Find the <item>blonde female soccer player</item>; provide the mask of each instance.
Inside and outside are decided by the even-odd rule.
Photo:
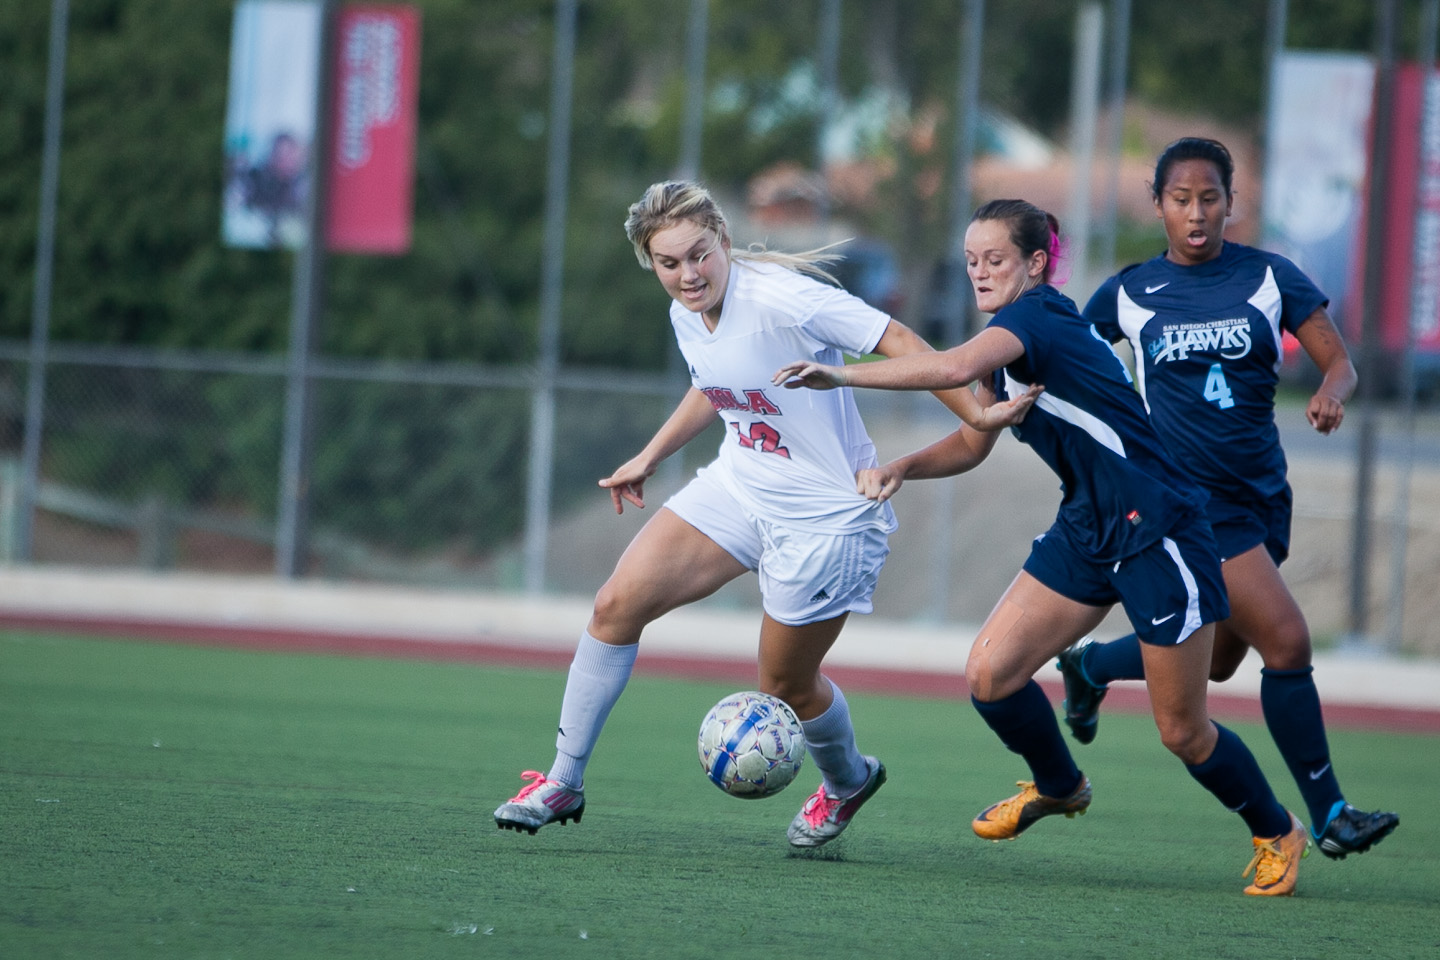
[[[747,571],[757,572],[763,601],[758,660],[759,689],[787,701],[802,722],[807,748],[824,779],[788,827],[791,845],[817,847],[838,836],[887,778],[883,764],[858,750],[846,700],[820,667],[851,612],[867,613],[896,521],[890,506],[858,493],[856,472],[876,464],[876,454],[849,392],[795,393],[773,387],[769,376],[779,364],[800,355],[838,364],[843,354],[899,356],[931,350],[909,329],[825,280],[822,256],[733,250],[728,222],[709,192],[693,182],[652,184],[629,212],[625,228],[642,268],[653,271],[671,300],[670,318],[693,383],[678,407],[643,450],[599,484],[609,490],[616,510],[645,506],[644,484],[662,462],[719,417],[726,427],[718,456],[653,516],[631,542],[598,595],[570,669],[561,708],[555,760],[548,773],[525,771],[526,787],[494,812],[498,827],[532,832],[552,822],[579,821],[585,807],[584,772],[603,725],[629,679],[644,626],[670,610],[705,597]],[[993,396],[961,388],[940,397],[967,422],[994,429],[1019,422],[1034,399],[1028,394],[986,409]]]

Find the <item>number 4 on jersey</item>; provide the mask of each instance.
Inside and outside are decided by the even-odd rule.
[[[1234,406],[1233,396],[1225,377],[1220,363],[1216,362],[1210,366],[1204,386],[1203,396],[1207,401],[1216,402],[1221,409],[1227,409]]]

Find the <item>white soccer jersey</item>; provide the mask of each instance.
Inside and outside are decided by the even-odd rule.
[[[712,334],[699,315],[672,301],[671,319],[694,386],[706,394],[727,428],[715,463],[729,492],[756,517],[783,526],[836,534],[876,527],[890,532],[897,526],[890,504],[870,501],[855,491],[855,471],[877,465],[876,451],[864,427],[849,389],[821,391],[772,386],[772,373],[789,362],[811,358],[827,364],[843,363],[842,351],[858,357],[872,351],[884,333],[890,318],[849,293],[775,264],[737,259],[732,261],[720,322]]]

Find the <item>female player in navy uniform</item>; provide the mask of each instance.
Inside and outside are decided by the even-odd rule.
[[[1218,554],[1203,512],[1204,493],[1173,462],[1150,425],[1124,365],[1070,301],[1049,284],[1059,243],[1055,218],[1022,200],[998,200],[979,208],[965,234],[965,255],[980,310],[995,314],[981,334],[948,351],[843,367],[804,361],[781,367],[774,380],[787,386],[946,389],[991,376],[997,396],[1016,396],[1040,384],[1045,389],[1016,433],[1062,480],[1063,496],[1056,522],[1033,544],[1030,556],[976,636],[965,671],[975,707],[1008,748],[1024,757],[1033,776],[1019,794],[982,810],[971,826],[982,839],[1013,839],[1042,816],[1083,813],[1091,802],[1091,784],[1074,763],[1047,697],[1033,678],[1038,669],[1100,622],[1113,604],[1121,602],[1140,636],[1154,716],[1163,742],[1226,807],[1239,813],[1253,836],[1254,881],[1244,892],[1255,895],[1289,895],[1295,886],[1299,860],[1309,848],[1304,826],[1281,806],[1242,740],[1207,717],[1206,688],[1215,623],[1228,614]],[[996,439],[964,427],[933,445],[860,476],[866,494],[884,502],[908,479],[951,476],[979,465]]]
[[[643,627],[668,611],[709,595],[748,570],[758,572],[764,609],[759,641],[759,687],[789,703],[802,722],[808,750],[824,780],[793,820],[786,835],[795,847],[817,847],[839,835],[887,777],[879,760],[858,753],[846,699],[820,668],[850,612],[867,613],[896,521],[889,505],[868,499],[857,490],[856,471],[876,465],[875,451],[848,391],[830,395],[785,394],[768,381],[778,365],[802,354],[838,363],[844,353],[898,356],[931,348],[909,329],[825,280],[823,256],[758,251],[732,252],[728,223],[708,192],[693,182],[666,182],[652,185],[631,209],[625,227],[642,267],[654,272],[671,299],[670,318],[693,383],[676,410],[641,452],[603,481],[619,514],[626,502],[644,508],[644,484],[662,461],[700,434],[718,414],[727,429],[717,458],[665,504],[636,535],[600,592],[572,662],[561,706],[556,758],[548,773],[525,771],[527,785],[494,812],[498,827],[526,831],[583,816],[584,772],[603,725],[629,679]],[[965,422],[997,429],[1023,419],[1034,395],[984,409],[974,393],[964,388],[940,396]]]
[[[1083,313],[1109,341],[1128,340],[1135,354],[1138,384],[1157,432],[1171,453],[1209,493],[1207,512],[1220,549],[1232,615],[1218,625],[1210,679],[1228,680],[1252,646],[1262,657],[1261,701],[1266,723],[1308,807],[1313,835],[1323,853],[1337,860],[1368,849],[1399,825],[1394,812],[1361,812],[1345,802],[1331,760],[1311,664],[1312,648],[1305,619],[1278,570],[1289,551],[1292,497],[1273,412],[1284,330],[1294,334],[1324,377],[1305,409],[1309,423],[1323,435],[1339,427],[1357,376],[1326,308],[1327,298],[1294,264],[1279,255],[1223,240],[1232,201],[1233,162],[1227,149],[1214,139],[1184,138],[1169,145],[1158,158],[1151,194],[1168,236],[1167,252],[1109,278],[1094,295]],[[1077,739],[1086,744],[1095,738],[1099,707],[1110,681],[1144,676],[1138,641],[1133,634],[1106,645],[1083,640],[1058,658],[1066,687],[1066,719]]]

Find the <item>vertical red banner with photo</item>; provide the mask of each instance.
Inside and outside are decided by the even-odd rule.
[[[1387,208],[1389,224],[1384,246],[1384,288],[1381,293],[1381,328],[1386,350],[1398,350],[1404,346],[1407,323],[1413,331],[1417,350],[1432,357],[1440,353],[1440,72],[1423,70],[1417,64],[1404,64],[1397,67],[1391,157],[1389,169]]]
[[[1381,202],[1385,205],[1386,231],[1382,244],[1383,262],[1379,302],[1368,307],[1377,311],[1382,346],[1387,355],[1398,356],[1406,341],[1407,325],[1413,330],[1417,355],[1425,368],[1440,369],[1440,71],[1431,72],[1427,83],[1425,73],[1415,64],[1397,65],[1391,116],[1391,134],[1385,198],[1371,198],[1367,187],[1366,203]],[[1365,312],[1363,281],[1367,249],[1363,234],[1355,246],[1353,308],[1354,321],[1346,327],[1349,340],[1360,343],[1359,319]]]
[[[333,102],[329,158],[326,245],[330,251],[392,254],[406,253],[411,243],[415,141],[418,90],[420,13],[414,6],[402,5],[349,5],[342,7],[336,18],[333,55]]]

